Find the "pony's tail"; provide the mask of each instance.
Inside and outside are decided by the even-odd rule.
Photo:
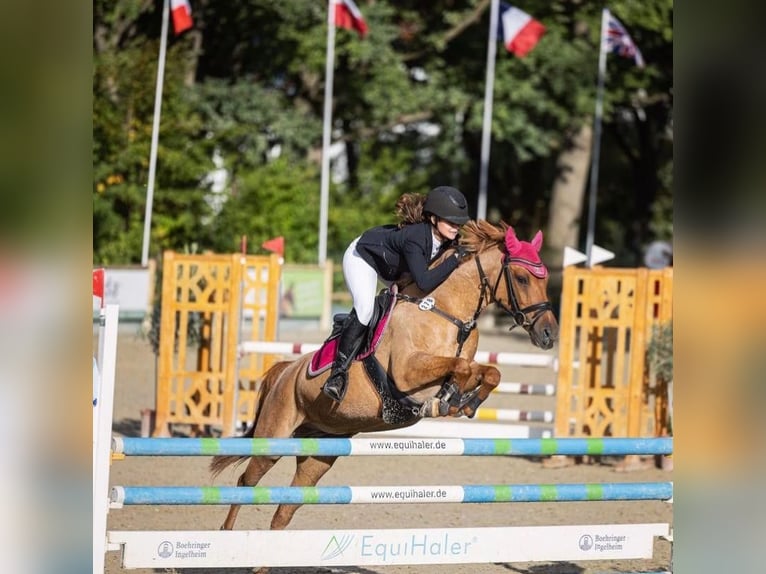
[[[265,373],[260,382],[260,388],[253,422],[244,434],[239,438],[254,438],[256,425],[261,408],[265,399],[282,373],[293,361],[282,361],[275,364]],[[213,478],[217,477],[221,472],[230,466],[240,464],[251,457],[248,455],[215,455],[211,462],[209,468]]]

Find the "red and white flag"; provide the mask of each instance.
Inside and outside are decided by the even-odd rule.
[[[188,0],[170,0],[170,6],[175,34],[178,35],[192,27],[193,23],[191,15],[191,7]]]
[[[357,31],[360,37],[364,37],[368,31],[368,27],[361,12],[353,0],[330,0],[334,10],[334,19],[336,27]]]
[[[501,11],[499,25],[505,47],[518,57],[522,57],[531,51],[544,34],[546,30],[543,24],[521,10],[501,1],[500,6]]]

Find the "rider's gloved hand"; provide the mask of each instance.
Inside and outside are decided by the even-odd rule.
[[[471,255],[472,254],[465,246],[458,244],[455,247],[455,254],[459,261]]]

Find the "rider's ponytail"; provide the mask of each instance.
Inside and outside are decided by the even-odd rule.
[[[395,211],[399,221],[398,225],[400,228],[410,224],[420,223],[426,220],[423,210],[423,206],[427,196],[417,193],[405,193],[397,201],[395,207]]]

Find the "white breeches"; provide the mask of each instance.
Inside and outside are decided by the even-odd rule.
[[[349,246],[344,254],[342,266],[346,285],[352,297],[353,305],[360,323],[368,326],[372,318],[377,290],[378,276],[376,270],[367,263],[359,254],[356,249],[356,245],[359,238],[356,238]],[[391,283],[380,280],[387,285]]]

